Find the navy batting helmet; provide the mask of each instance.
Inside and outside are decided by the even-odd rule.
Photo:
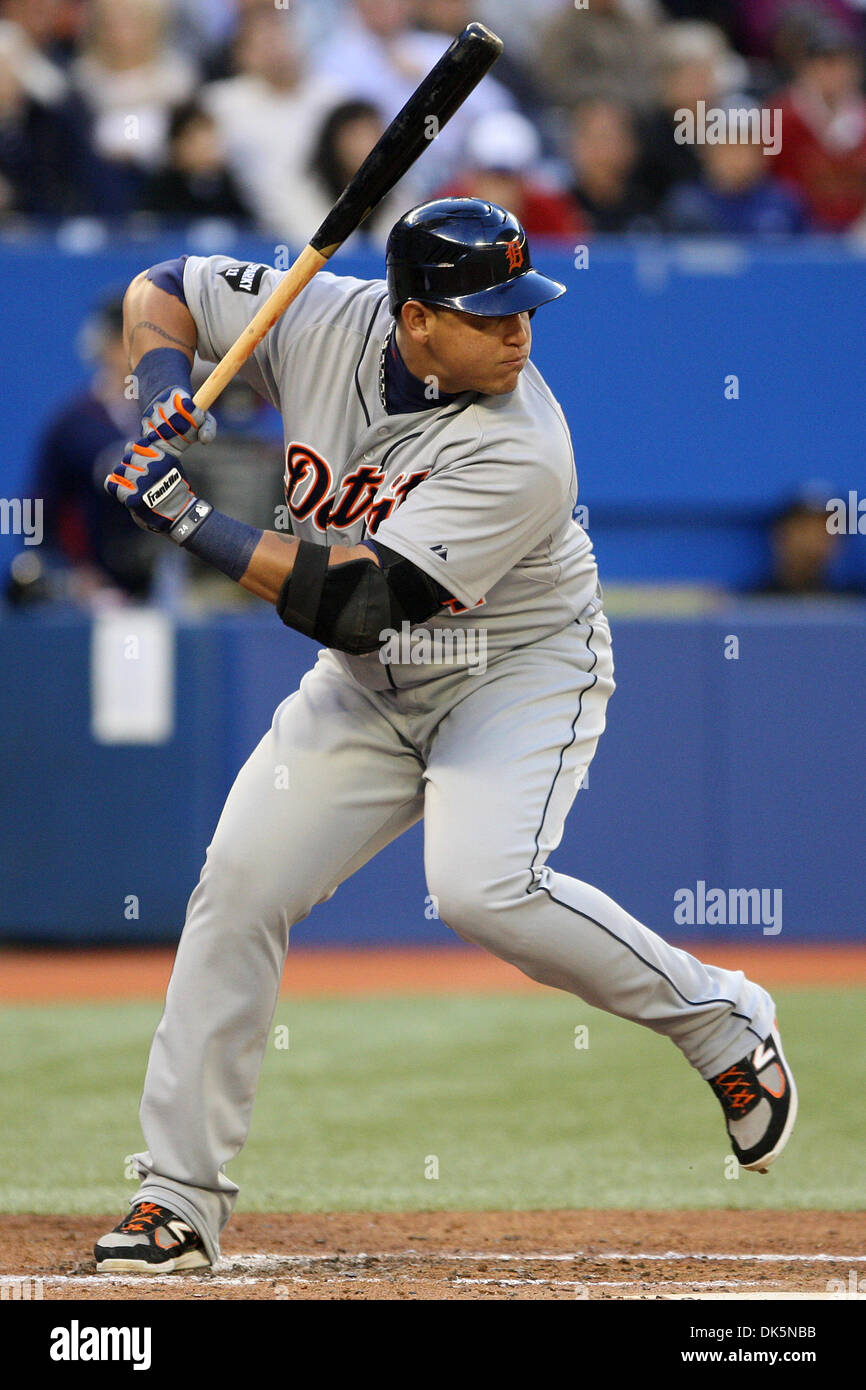
[[[405,301],[413,299],[482,316],[502,316],[533,310],[565,293],[565,286],[533,270],[525,231],[515,216],[500,206],[474,198],[441,198],[421,204],[403,216],[393,227],[388,238],[386,257],[390,307],[395,316]]]

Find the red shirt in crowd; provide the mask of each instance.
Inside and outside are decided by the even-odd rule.
[[[511,206],[510,209],[522,224],[528,236],[538,235],[565,238],[571,238],[582,235],[590,230],[588,222],[576,203],[566,194],[539,187],[527,180],[522,180],[522,199],[519,206]],[[435,197],[478,197],[477,191],[468,179],[457,181],[436,193]]]
[[[813,107],[805,94],[792,87],[781,98],[778,104],[782,112],[780,153],[768,161],[774,175],[792,184],[804,197],[811,222],[817,230],[843,231],[856,221],[866,208],[866,101],[854,101],[844,115],[831,123]]]

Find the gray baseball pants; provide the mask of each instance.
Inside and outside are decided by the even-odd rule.
[[[147,1151],[134,1156],[142,1184],[132,1201],[161,1201],[197,1228],[213,1260],[239,1190],[223,1171],[245,1142],[289,941],[289,930],[375,854],[423,815],[427,885],[444,924],[541,982],[576,994],[588,1003],[667,1035],[705,1079],[747,1054],[772,1028],[775,1010],[771,996],[740,973],[709,966],[667,943],[593,886],[558,873],[546,864],[605,725],[606,704],[614,688],[609,626],[602,612],[491,663],[482,676],[449,671],[408,691],[383,693],[363,688],[328,651],[276,711],[271,727],[241,770],[229,794],[189,905],[162,1017],[152,1044],[140,1112]]]

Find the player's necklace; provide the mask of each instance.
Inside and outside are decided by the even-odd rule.
[[[378,377],[379,397],[383,409],[387,414],[386,388],[385,381],[385,369],[387,353],[394,330],[396,321],[393,319],[383,340],[380,352]]]

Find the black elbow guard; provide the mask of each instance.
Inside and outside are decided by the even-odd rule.
[[[377,650],[385,639],[382,632],[404,621],[421,622],[441,608],[445,594],[441,586],[406,559],[385,547],[377,547],[382,561],[382,569],[371,560],[359,559],[329,568],[329,548],[301,540],[292,571],[283,584],[275,607],[283,622],[327,646],[352,654],[365,654]]]

